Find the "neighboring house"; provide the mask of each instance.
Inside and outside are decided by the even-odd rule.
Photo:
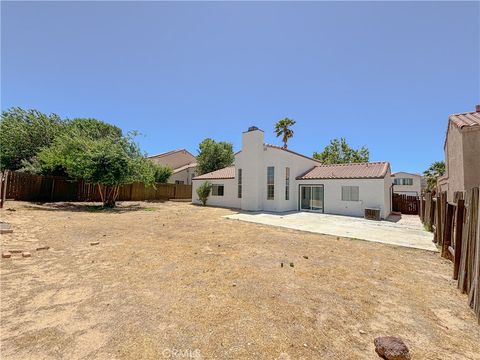
[[[468,190],[474,187],[480,186],[480,105],[476,105],[476,112],[472,112],[450,115],[449,118],[447,132],[444,147],[446,171],[445,175],[439,178],[439,187],[447,192],[448,201],[454,201],[454,192]]]
[[[412,173],[404,172],[397,172],[392,174],[393,188],[393,193],[412,196],[419,196],[421,195],[423,180],[421,175]]]
[[[172,167],[173,173],[171,177],[169,178],[168,183],[186,184],[192,184],[192,178],[197,175],[197,165],[195,156],[191,154],[191,153],[184,149],[180,149],[148,157],[151,161],[159,165]]]
[[[206,203],[210,205],[234,208],[250,211],[267,211],[280,212],[296,210],[320,212],[353,216],[363,216],[366,208],[379,208],[382,218],[386,218],[391,212],[391,177],[389,162],[381,162],[354,164],[322,165],[319,161],[284,148],[264,143],[264,132],[252,126],[242,137],[242,150],[235,154],[235,165],[195,177],[193,181],[193,202],[200,203],[196,191],[199,185],[206,181],[212,184],[212,192]]]

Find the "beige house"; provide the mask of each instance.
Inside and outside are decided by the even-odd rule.
[[[439,184],[442,190],[446,190],[448,194],[448,201],[453,201],[454,192],[467,190],[476,187],[480,186],[480,105],[476,105],[476,112],[470,112],[450,115],[444,147],[446,171],[445,175],[439,179]]]
[[[393,193],[404,195],[415,196],[420,196],[422,189],[422,176],[418,174],[405,172],[397,172],[392,174],[393,189]]]
[[[169,178],[168,183],[186,184],[191,185],[192,183],[192,178],[197,175],[197,165],[195,156],[193,155],[185,149],[179,149],[148,157],[151,161],[159,165],[172,167],[173,173],[171,177]]]

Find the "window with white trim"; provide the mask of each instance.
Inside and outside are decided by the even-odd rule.
[[[211,192],[212,196],[224,196],[224,185],[222,184],[212,184]]]
[[[273,200],[274,198],[274,168],[272,165],[271,167],[267,167],[267,200]]]
[[[359,201],[359,186],[342,186],[342,201]]]
[[[242,198],[242,169],[238,169],[238,198]]]
[[[288,167],[286,167],[285,180],[285,200],[289,200],[289,196],[290,178],[290,168]]]

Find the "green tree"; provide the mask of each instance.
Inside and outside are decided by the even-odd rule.
[[[214,141],[213,139],[207,138],[200,143],[198,152],[197,161],[199,171],[200,175],[220,169],[229,166],[233,165],[234,161],[233,145],[230,143],[221,141],[219,142]]]
[[[155,173],[154,171],[155,182],[158,183],[166,183],[173,173],[173,171],[171,167],[158,165],[157,164],[153,164]]]
[[[445,174],[445,162],[443,161],[437,161],[432,163],[428,169],[424,171],[424,175],[427,183],[427,189],[428,191],[432,191],[436,186],[437,182],[437,178]]]
[[[350,147],[344,138],[337,139],[337,138],[330,141],[330,144],[326,146],[322,152],[314,152],[313,157],[318,160],[325,164],[359,163],[365,162],[369,162],[369,150],[364,146],[359,149],[354,149]]]
[[[64,127],[64,123],[58,115],[53,114],[47,115],[36,110],[25,110],[19,107],[15,107],[2,112],[0,123],[0,169],[16,170],[32,166],[36,162],[34,158],[41,149],[50,145],[56,135],[60,133]],[[39,171],[37,167],[35,171]]]
[[[118,137],[116,133],[96,138],[87,135],[81,127],[74,127],[56,137],[51,146],[42,150],[38,155],[42,168],[52,172],[62,168],[71,178],[81,178],[90,183],[97,184],[104,207],[114,207],[120,186],[136,182],[141,182],[153,186],[155,179],[155,169],[151,162],[142,154],[132,135],[124,137]]]
[[[210,194],[211,188],[212,187],[211,184],[206,181],[205,181],[198,187],[196,191],[203,206],[205,206],[207,202],[207,200]]]
[[[294,124],[295,126],[296,121],[287,117],[285,117],[277,122],[275,125],[275,129],[274,131],[277,137],[282,137],[282,141],[284,144],[283,148],[287,148],[287,143],[289,139],[293,137],[294,133],[291,128]]]

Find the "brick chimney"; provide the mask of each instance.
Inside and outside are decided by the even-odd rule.
[[[480,112],[480,104],[477,104],[476,106],[476,110],[474,111],[479,112]]]

